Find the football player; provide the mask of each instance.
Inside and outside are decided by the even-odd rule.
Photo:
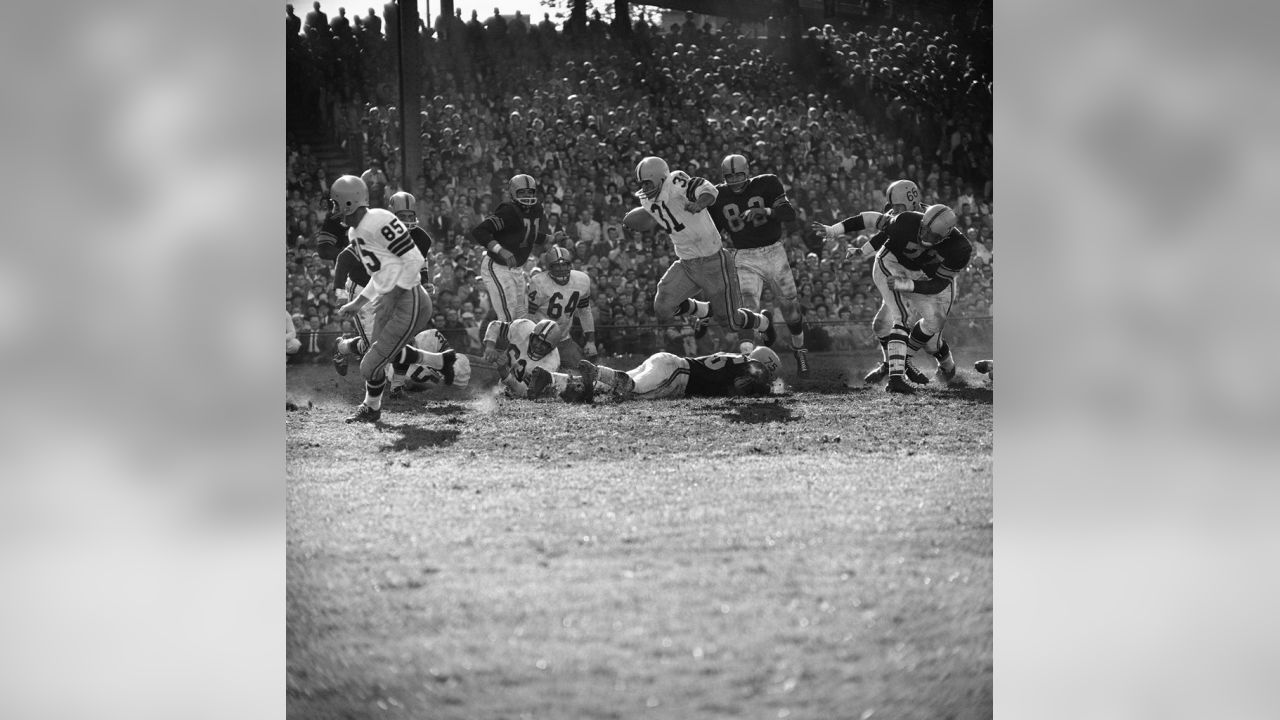
[[[637,368],[625,372],[593,364],[586,360],[580,361],[582,401],[591,402],[597,390],[609,391],[617,400],[693,397],[760,396],[770,394],[774,380],[778,377],[781,363],[777,353],[765,346],[757,346],[747,354],[722,352],[700,357],[680,357],[664,351],[651,355]],[[566,400],[572,400],[575,387],[569,387]]]
[[[661,158],[650,156],[641,160],[635,169],[640,189],[635,193],[642,205],[629,211],[622,221],[632,230],[642,232],[660,228],[670,235],[676,257],[659,282],[654,301],[655,313],[660,318],[687,316],[698,318],[716,317],[726,322],[732,331],[757,330],[765,333],[766,345],[777,339],[771,311],[755,312],[741,306],[738,276],[732,255],[723,246],[723,241],[707,208],[715,202],[718,192],[711,183],[700,177],[691,177],[682,171],[670,171],[667,163]],[[691,299],[700,291],[709,301]]]
[[[717,228],[728,235],[735,247],[734,258],[743,303],[754,310],[760,307],[762,284],[767,284],[778,301],[791,336],[791,344],[799,375],[807,375],[809,371],[798,292],[785,249],[781,242],[783,223],[796,219],[796,211],[790,202],[780,179],[775,174],[763,174],[751,177],[746,158],[738,153],[725,156],[721,164],[723,182],[715,187],[718,194],[710,209],[711,216]]]
[[[935,378],[948,383],[956,374],[956,365],[942,333],[956,295],[955,276],[968,266],[973,249],[966,236],[956,228],[957,218],[952,208],[941,204],[928,206],[923,212],[907,211],[895,214],[864,212],[829,226],[816,223],[815,227],[830,240],[841,233],[873,228],[880,232],[862,248],[863,253],[874,249],[876,256],[872,272],[873,281],[885,299],[892,328],[886,345],[889,377],[886,389],[891,392],[910,393],[916,390],[904,377],[907,354],[923,347],[939,362]],[[914,313],[920,319],[908,328],[908,318]]]
[[[380,417],[383,391],[386,385],[385,365],[392,361],[412,363],[422,360],[418,351],[407,343],[429,325],[432,307],[431,300],[421,284],[420,273],[425,260],[411,238],[407,226],[390,211],[369,207],[368,187],[358,176],[345,175],[332,182],[330,196],[336,207],[336,213],[347,228],[347,239],[369,276],[369,281],[358,295],[338,309],[339,314],[354,315],[373,300],[377,303],[372,327],[368,329],[368,345],[359,364],[366,391],[364,400],[346,422],[376,422]],[[357,339],[339,341],[339,350],[345,354],[352,354]],[[451,350],[443,358],[442,362],[452,365],[456,355]]]
[[[873,331],[881,347],[882,355],[881,362],[864,375],[864,383],[873,384],[882,382],[889,373],[888,354],[888,343],[892,330],[892,324],[887,307],[889,298],[882,296],[882,302],[873,319]],[[911,180],[901,179],[890,184],[887,190],[887,198],[883,212],[887,214],[894,214],[906,211],[924,212],[925,206],[922,201],[920,191]],[[882,232],[870,239],[870,244],[859,247],[850,247],[847,252],[846,259],[854,259],[875,252],[869,248],[882,246],[885,240]],[[908,379],[918,384],[927,384],[930,378],[916,367],[909,356],[906,359],[905,372]]]
[[[496,321],[490,323],[485,333],[483,359],[496,365],[502,382],[511,396],[531,399],[540,396],[550,384],[555,386],[557,392],[563,392],[569,380],[569,375],[559,372],[560,356],[556,346],[560,343],[559,328],[554,320],[544,319],[535,323],[527,318],[520,318],[512,322]],[[535,369],[542,369],[538,383],[532,376]]]
[[[449,367],[442,362],[444,353],[452,349],[450,343],[438,329],[433,328],[424,331],[416,336],[412,344],[416,348],[423,352],[423,360],[407,367],[405,387],[410,391],[417,391],[436,386],[449,386],[457,388],[468,387],[471,374],[470,362],[465,354],[458,353],[453,364]],[[433,355],[441,355],[438,361]]]
[[[562,230],[550,235],[539,230],[547,226],[534,179],[526,174],[517,174],[508,182],[508,200],[500,203],[494,212],[469,231],[473,240],[486,248],[486,254],[481,263],[481,274],[499,321],[508,323],[527,316],[528,280],[523,268],[535,246],[562,241],[566,236]]]
[[[535,320],[550,319],[557,323],[561,340],[558,349],[566,367],[575,367],[583,354],[588,358],[596,358],[595,323],[591,300],[592,279],[584,272],[572,268],[572,252],[558,245],[552,245],[542,257],[543,272],[534,274],[530,279],[529,306],[529,318]],[[581,351],[569,336],[574,316],[578,318],[583,331],[584,344]]]

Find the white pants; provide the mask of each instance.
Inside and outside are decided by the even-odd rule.
[[[481,263],[481,276],[487,290],[498,320],[508,322],[528,316],[528,279],[522,267],[510,268],[495,262],[486,254]]]
[[[736,250],[734,257],[743,305],[757,311],[761,306],[762,287],[767,284],[773,295],[776,303],[795,302],[798,298],[798,292],[785,250],[780,242],[763,247],[740,249]]]
[[[922,331],[932,336],[923,349],[932,354],[938,350],[944,326],[956,296],[955,282],[950,283],[948,288],[936,294],[902,293],[891,289],[888,278],[892,276],[919,279],[927,277],[921,272],[908,270],[896,262],[890,254],[875,258],[871,277],[885,301],[884,307],[888,328],[899,325],[909,331],[912,327],[908,324],[913,316],[920,319]]]

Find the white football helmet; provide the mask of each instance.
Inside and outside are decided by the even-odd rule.
[[[538,203],[536,181],[528,174],[519,174],[512,177],[509,182],[508,191],[511,200],[520,205],[527,207],[532,207]]]
[[[921,200],[921,195],[917,186],[910,180],[902,179],[889,184],[887,191],[887,210],[895,212],[912,211],[923,212],[925,208]]]
[[[643,200],[649,200],[655,198],[662,188],[662,186],[670,172],[668,165],[663,159],[653,156],[649,156],[642,159],[636,168],[636,175],[640,185],[639,189],[636,193],[637,197]]]
[[[923,214],[918,235],[919,242],[926,247],[931,247],[937,244],[956,227],[957,219],[955,212],[948,206],[941,204],[936,204],[928,207]]]
[[[336,211],[344,220],[361,207],[369,208],[369,194],[367,184],[357,176],[349,175],[344,175],[333,181],[330,190],[330,197],[336,207]]]
[[[777,378],[781,367],[781,362],[779,356],[771,348],[762,345],[754,348],[751,352],[747,354],[748,358],[759,362],[769,371],[769,383]]]
[[[745,187],[749,180],[749,170],[746,158],[739,154],[731,154],[724,158],[721,165],[722,176],[727,186],[734,192],[739,192]]]
[[[544,319],[537,322],[528,340],[528,354],[531,359],[537,361],[548,355],[560,342],[558,325],[554,320]]]
[[[416,199],[412,194],[402,191],[394,194],[388,199],[388,209],[396,215],[406,226],[411,228],[418,226],[418,220],[416,214]]]

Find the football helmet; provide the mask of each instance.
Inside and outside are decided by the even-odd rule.
[[[918,235],[919,242],[926,247],[931,247],[938,244],[950,231],[956,227],[957,219],[955,212],[948,206],[941,204],[935,204],[926,208],[923,214]]]
[[[357,176],[349,175],[344,175],[333,181],[330,190],[330,197],[336,207],[337,212],[344,220],[361,207],[369,208],[369,194],[367,184]]]
[[[538,203],[536,181],[528,174],[519,174],[512,177],[509,182],[508,191],[511,200],[519,205],[530,208]]]
[[[921,200],[921,195],[917,186],[911,180],[901,179],[889,184],[887,191],[887,211],[899,212],[908,211],[923,212],[925,208]]]
[[[649,156],[642,159],[636,167],[636,175],[640,185],[639,189],[636,193],[637,197],[643,200],[650,200],[656,197],[670,172],[668,165],[663,159],[653,156]]]
[[[760,363],[765,368],[768,373],[768,382],[772,383],[773,380],[777,378],[781,365],[780,357],[771,348],[761,345],[754,348],[747,356],[749,358]]]
[[[542,263],[543,267],[557,284],[564,285],[569,281],[572,268],[572,255],[569,250],[558,245],[552,245],[543,256]]]
[[[394,194],[388,199],[388,209],[396,215],[406,226],[411,228],[418,226],[418,220],[416,214],[416,199],[412,194],[402,191]]]
[[[735,379],[733,385],[733,393],[737,395],[750,396],[759,396],[769,394],[772,384],[771,374],[762,362],[749,359],[742,371]]]
[[[734,192],[740,192],[746,185],[749,180],[749,170],[746,158],[739,154],[732,154],[725,157],[721,164],[722,177],[729,188]]]
[[[528,340],[528,354],[531,360],[537,361],[548,355],[558,344],[560,339],[558,326],[554,320],[544,319],[537,322]]]

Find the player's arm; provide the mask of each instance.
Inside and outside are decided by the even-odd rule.
[[[500,343],[504,352],[508,341],[509,322],[501,321],[493,321],[487,326],[483,342],[483,359],[490,363],[497,363],[500,356],[499,345]]]
[[[761,215],[767,219],[776,217],[780,222],[787,222],[794,221],[798,216],[795,208],[787,197],[781,182],[776,176],[765,176],[764,183],[765,196],[774,198],[767,207],[750,207],[744,216],[750,221]]]
[[[845,258],[850,260],[873,255],[888,241],[888,232],[882,231],[876,234],[859,246],[851,246],[847,248]]]
[[[487,249],[491,255],[499,257],[506,266],[513,268],[518,265],[514,254],[508,249],[502,246],[496,235],[506,227],[509,222],[497,213],[493,213],[471,229],[469,234],[473,241]]]
[[[686,203],[685,210],[691,213],[698,213],[712,205],[718,197],[718,192],[713,184],[700,177],[688,178],[688,184],[685,194]]]
[[[871,211],[867,211],[844,219],[832,225],[825,225],[819,222],[814,222],[812,226],[813,230],[822,233],[828,240],[833,239],[839,235],[869,229],[880,231],[886,227],[891,217],[882,213]]]

